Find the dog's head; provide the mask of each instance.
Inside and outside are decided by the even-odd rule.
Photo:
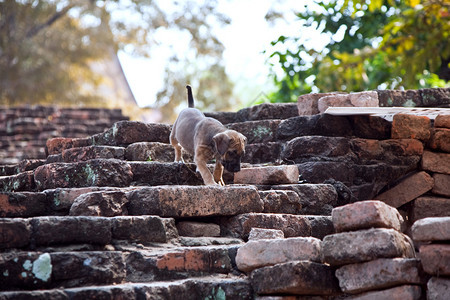
[[[220,161],[226,170],[230,172],[236,172],[240,171],[241,158],[245,152],[245,147],[247,140],[245,136],[238,132],[233,130],[227,130],[217,134],[213,138],[214,144],[220,156]]]

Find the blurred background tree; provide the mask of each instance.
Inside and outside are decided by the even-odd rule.
[[[449,87],[450,73],[449,63],[450,59],[450,3],[446,0],[427,0],[423,1],[413,0],[331,0],[329,1],[315,1],[306,6],[304,12],[296,14],[307,29],[317,31],[327,42],[323,49],[317,50],[305,47],[305,40],[299,31],[298,36],[281,36],[272,43],[272,49],[266,52],[277,62],[272,63],[272,73],[277,90],[269,96],[272,102],[286,102],[295,101],[299,95],[312,92],[346,91],[351,92],[373,89],[412,89],[430,87]],[[280,12],[269,12],[268,17],[279,17],[284,15]]]
[[[100,0],[43,1],[27,0],[17,1],[5,0],[0,2],[0,104],[7,105],[32,104],[46,104],[96,106],[108,106],[109,99],[105,99],[97,89],[104,79],[92,67],[92,63],[108,58],[119,50],[139,56],[149,56],[150,49],[158,44],[154,34],[162,29],[175,30],[185,33],[191,50],[187,53],[175,53],[168,70],[166,84],[159,95],[158,104],[163,106],[167,112],[174,113],[173,107],[186,99],[184,86],[188,83],[192,84],[196,90],[199,107],[216,108],[212,102],[207,103],[205,99],[221,98],[219,108],[226,107],[231,97],[232,84],[221,65],[223,50],[223,45],[213,34],[212,26],[228,24],[229,19],[215,10],[217,0],[193,1],[161,1],[127,0],[116,1]],[[86,82],[92,87],[86,89]],[[211,78],[219,79],[212,82]]]

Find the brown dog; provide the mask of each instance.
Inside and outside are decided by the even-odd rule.
[[[207,117],[197,109],[193,108],[194,104],[191,87],[186,85],[188,96],[188,108],[182,110],[174,124],[170,136],[170,142],[175,149],[175,162],[183,161],[181,151],[182,147],[189,153],[194,156],[194,161],[203,179],[205,185],[219,184],[224,185],[222,177],[224,167],[228,172],[236,172],[240,171],[241,158],[245,151],[246,137],[237,131],[227,129],[220,122],[215,119]],[[207,168],[207,162],[215,157],[216,162],[213,175]]]

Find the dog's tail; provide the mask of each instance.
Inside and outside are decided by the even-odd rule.
[[[188,85],[185,87],[187,88],[188,100],[188,107],[190,108],[194,108],[194,100],[191,87],[192,86]]]

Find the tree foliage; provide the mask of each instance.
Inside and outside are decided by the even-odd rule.
[[[106,58],[113,52],[120,50],[139,56],[150,56],[150,50],[158,44],[157,33],[161,34],[170,30],[180,32],[188,36],[189,54],[175,53],[170,70],[177,70],[176,79],[167,80],[161,95],[168,95],[171,101],[177,98],[173,92],[173,84],[183,86],[191,80],[200,82],[200,78],[218,75],[224,77],[219,86],[203,86],[204,92],[216,96],[229,96],[221,99],[226,103],[230,95],[223,91],[232,90],[221,65],[223,46],[210,29],[216,24],[223,25],[229,22],[227,17],[215,11],[216,0],[190,1],[100,0],[95,1],[87,0],[23,0],[19,1],[5,0],[0,2],[0,104],[66,104],[103,105],[107,104],[107,99],[102,99],[95,89],[86,89],[86,83],[97,88],[104,79],[91,68],[92,63]],[[196,67],[199,74],[186,68],[202,59],[202,68]],[[184,94],[179,101],[184,101]]]
[[[272,43],[273,49],[283,49],[271,51],[270,56],[279,60],[272,67],[282,69],[282,77],[273,75],[278,91],[271,96],[273,101],[295,101],[298,95],[311,92],[346,91],[358,91],[372,89],[418,88],[448,85],[450,78],[449,69],[450,55],[450,20],[449,3],[444,0],[419,1],[415,0],[402,1],[396,0],[355,0],[351,1],[330,0],[325,3],[317,1],[303,12],[296,14],[307,30],[315,30],[328,42],[324,49],[320,51],[305,47],[305,41],[300,34],[293,37],[280,36],[278,40]]]

